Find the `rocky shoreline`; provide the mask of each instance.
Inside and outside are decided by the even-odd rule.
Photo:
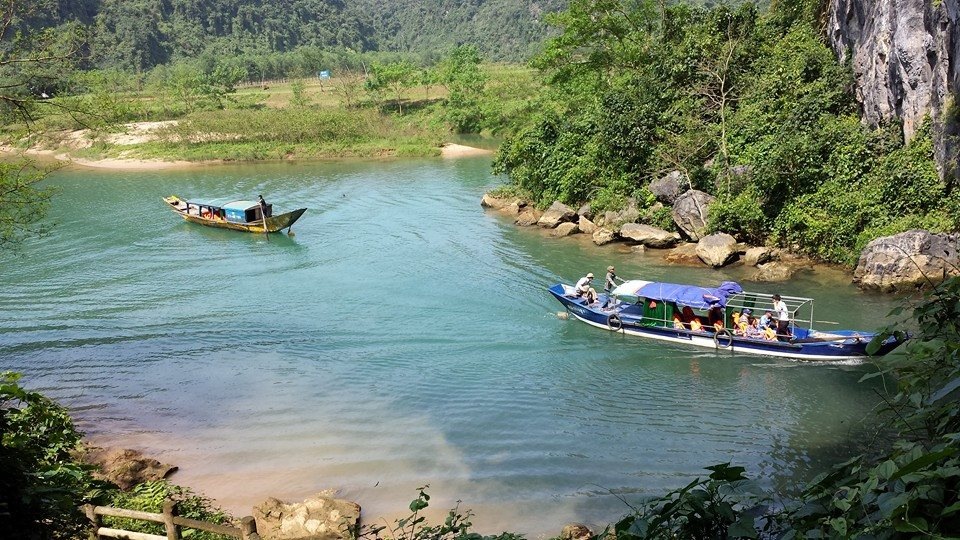
[[[758,282],[785,282],[799,272],[824,264],[779,248],[747,245],[724,232],[707,234],[708,207],[716,198],[698,190],[680,191],[678,179],[672,174],[651,183],[649,188],[659,201],[652,207],[641,212],[634,200],[628,200],[626,207],[617,212],[594,213],[588,203],[576,209],[556,200],[547,210],[540,210],[529,200],[514,196],[500,197],[486,192],[481,199],[481,206],[509,217],[519,226],[547,228],[553,237],[566,237],[579,234],[589,235],[596,246],[619,242],[629,245],[633,251],[666,250],[664,260],[672,264],[718,268],[739,264],[757,268],[751,279]],[[922,230],[912,230],[875,239],[866,246],[852,271],[851,280],[864,291],[899,292],[929,288],[951,276],[960,275],[960,233],[933,233]],[[650,225],[656,213],[668,210],[678,233]]]

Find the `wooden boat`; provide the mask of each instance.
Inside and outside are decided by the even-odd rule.
[[[868,356],[868,346],[877,334],[852,330],[820,331],[813,329],[813,298],[782,296],[791,314],[789,335],[748,336],[738,323],[737,318],[746,309],[758,316],[772,308],[772,294],[746,292],[735,282],[725,282],[715,288],[638,280],[631,280],[620,285],[609,294],[600,294],[596,302],[588,304],[584,298],[578,296],[574,287],[562,283],[551,286],[549,290],[574,317],[593,326],[619,333],[731,352],[756,354],[803,360],[840,360],[859,359]],[[871,356],[882,356],[895,349],[908,338],[904,332],[889,337],[881,336],[870,349]]]
[[[262,207],[258,201],[233,201],[221,204],[201,202],[187,201],[175,196],[163,197],[170,208],[186,220],[191,222],[209,226],[258,233],[271,233],[280,231],[285,228],[289,229],[307,209],[303,208],[275,216],[272,215],[272,203]]]

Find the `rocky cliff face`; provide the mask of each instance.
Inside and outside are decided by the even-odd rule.
[[[894,118],[902,119],[905,139],[912,138],[928,113],[934,121],[934,135],[941,175],[954,182],[959,181],[958,152],[960,148],[960,15],[960,0],[829,0],[827,33],[830,43],[842,61],[851,61],[856,79],[858,100],[862,104],[864,121],[871,125]]]

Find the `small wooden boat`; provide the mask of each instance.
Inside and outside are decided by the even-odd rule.
[[[907,335],[901,331],[888,337],[881,336],[875,345],[867,347],[877,334],[852,330],[818,331],[813,329],[813,298],[782,296],[790,313],[789,334],[764,336],[745,331],[737,317],[747,311],[758,316],[772,308],[772,294],[746,292],[735,282],[723,282],[719,287],[713,288],[638,280],[622,283],[609,294],[600,294],[596,302],[589,304],[578,295],[574,287],[562,283],[551,286],[549,290],[574,317],[593,326],[619,333],[720,350],[807,360],[846,360],[885,355],[907,340]]]
[[[221,204],[201,202],[187,201],[175,196],[163,197],[170,208],[186,220],[191,222],[209,226],[258,233],[271,233],[280,231],[285,228],[289,229],[307,209],[303,208],[275,216],[272,215],[272,204],[262,205],[257,201],[233,201]]]

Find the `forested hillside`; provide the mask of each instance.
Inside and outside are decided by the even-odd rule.
[[[357,52],[373,51],[414,53],[429,59],[462,44],[474,44],[487,59],[520,61],[528,58],[548,33],[543,15],[566,7],[566,0],[528,0],[522,3],[503,0],[475,0],[460,2],[448,0],[137,0],[40,0],[42,6],[29,19],[18,23],[35,28],[50,28],[77,22],[89,27],[89,67],[141,71],[169,62],[206,55],[216,57],[284,53],[303,47],[326,49],[347,49]]]

